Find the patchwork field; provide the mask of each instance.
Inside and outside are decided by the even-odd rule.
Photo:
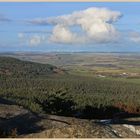
[[[139,79],[140,77],[140,54],[138,53],[43,53],[39,54],[33,53],[17,53],[13,54],[4,54],[7,56],[18,58],[22,60],[24,60],[41,63],[44,64],[49,64],[60,67],[60,68],[65,69],[68,73],[85,76],[97,76],[102,78],[113,77],[123,78],[128,78]],[[138,81],[140,80],[135,80]]]

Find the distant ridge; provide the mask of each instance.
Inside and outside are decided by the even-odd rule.
[[[48,52],[36,51],[29,51],[31,52],[27,51],[16,51],[14,52],[11,51],[7,52],[0,52],[0,55],[9,55],[14,54],[12,55],[17,54],[51,54],[49,53],[55,54],[55,53],[59,54],[63,54],[76,53],[105,53],[106,55],[106,53],[121,54],[128,54],[126,53],[131,54],[136,54],[134,53],[139,54],[140,54],[140,52],[128,52],[130,51],[125,52],[121,52],[117,51],[119,52],[107,51],[109,52],[105,51],[100,51],[102,52],[98,51],[97,52],[91,51],[93,52],[89,51],[52,51]]]

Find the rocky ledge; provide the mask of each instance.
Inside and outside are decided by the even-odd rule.
[[[140,117],[130,117],[121,119],[113,120],[115,119],[101,120],[92,120],[80,119],[76,118],[59,116],[42,114],[38,115],[31,112],[17,105],[1,104],[0,105],[0,137],[6,137],[6,133],[8,138],[9,137],[13,137],[9,135],[12,133],[7,133],[12,131],[13,130],[17,130],[15,131],[14,131],[14,137],[34,138],[140,138]]]

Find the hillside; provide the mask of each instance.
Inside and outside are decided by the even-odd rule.
[[[123,80],[117,80],[105,78],[96,77],[82,76],[74,74],[66,73],[62,70],[54,66],[46,64],[41,64],[33,62],[22,61],[14,58],[4,57],[0,57],[0,126],[1,130],[4,126],[6,126],[4,131],[8,131],[12,129],[17,128],[24,122],[27,121],[31,126],[32,131],[25,126],[18,130],[19,135],[25,135],[22,137],[61,137],[56,134],[53,135],[49,134],[55,131],[55,133],[61,132],[63,137],[85,137],[89,134],[90,137],[96,137],[96,135],[91,133],[92,129],[96,129],[97,123],[94,128],[91,123],[96,120],[101,121],[105,119],[110,120],[115,120],[115,124],[112,126],[108,126],[104,128],[101,123],[98,128],[102,130],[101,132],[97,130],[95,132],[100,132],[97,137],[103,137],[104,133],[108,133],[108,129],[115,126],[116,127],[119,122],[120,127],[125,123],[133,124],[139,127],[139,120],[135,119],[135,122],[129,121],[120,121],[120,119],[135,117],[139,119],[140,115],[140,83],[131,82],[127,82],[127,79]],[[11,118],[7,118],[12,114],[11,107],[17,108],[22,107],[24,111],[20,111],[20,109],[13,111],[16,114]],[[68,118],[74,120],[74,123],[65,127],[63,122],[65,119],[67,123]],[[90,128],[89,132],[88,129],[85,135],[85,129],[82,124],[85,122]],[[58,120],[60,119],[59,124],[54,130],[53,128],[55,119]],[[40,127],[36,126],[36,122],[43,124],[47,124],[48,125]],[[68,131],[64,133],[73,133],[68,136],[64,136],[62,130]],[[46,120],[47,116],[51,116],[54,121]],[[38,130],[36,135],[30,133],[36,133],[33,129]],[[109,135],[105,137],[113,137],[109,133]],[[124,135],[124,137],[130,137],[132,136]],[[25,116],[21,114],[25,112]],[[42,127],[46,127],[42,131]],[[80,136],[76,133],[81,133]],[[14,126],[11,128],[12,124]],[[50,130],[46,132],[49,128]],[[136,137],[138,135],[133,135]],[[6,104],[5,106],[2,104]],[[106,124],[106,122],[102,121]],[[120,132],[120,128],[118,131]]]
[[[60,71],[62,71],[57,68],[57,67],[47,64],[33,63],[35,62],[23,61],[15,58],[7,57],[0,57],[0,76],[17,77],[15,78],[27,77],[29,78],[30,77],[43,76],[41,77],[46,76],[47,76],[47,75],[56,73]]]

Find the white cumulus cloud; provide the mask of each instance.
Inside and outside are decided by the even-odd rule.
[[[45,40],[45,36],[41,35],[35,35],[31,36],[31,37],[29,41],[29,45],[32,46],[36,46],[40,44]]]
[[[75,33],[71,32],[69,28],[67,26],[61,25],[59,25],[59,24],[55,26],[52,32],[52,35],[50,37],[50,41],[57,43],[77,43],[82,42],[80,43],[85,42],[85,40],[84,36],[82,40],[80,39],[83,37],[80,37]]]
[[[25,44],[31,46],[37,46],[41,44],[46,41],[46,37],[47,36],[38,34],[28,35],[27,34],[20,32],[22,33],[18,33],[18,37],[20,41],[21,44]]]
[[[113,23],[117,22],[122,15],[119,11],[113,11],[106,8],[102,8],[92,7],[87,9],[79,11],[76,11],[70,14],[66,15],[59,16],[55,17],[51,17],[44,19],[40,19],[42,18],[32,20],[30,23],[35,24],[47,25],[49,24],[54,26],[53,29],[52,33],[49,40],[56,43],[100,43],[113,42],[118,40],[119,36],[120,35],[118,30],[117,30],[113,24]],[[72,32],[71,29],[71,28],[75,26],[79,26],[81,30],[82,33],[77,33],[76,31]]]
[[[120,12],[116,11],[112,11],[106,8],[97,8],[93,7],[82,11],[78,11],[71,13],[73,14],[59,16],[57,17],[52,17],[47,19],[47,23],[55,25],[53,30],[52,33],[51,38],[50,40],[55,42],[68,43],[78,43],[89,42],[98,43],[113,42],[117,40],[119,36],[119,32],[117,30],[114,26],[113,23],[117,21],[122,15]],[[81,30],[85,33],[81,35],[75,32],[72,32],[70,29],[71,26],[80,26]]]

